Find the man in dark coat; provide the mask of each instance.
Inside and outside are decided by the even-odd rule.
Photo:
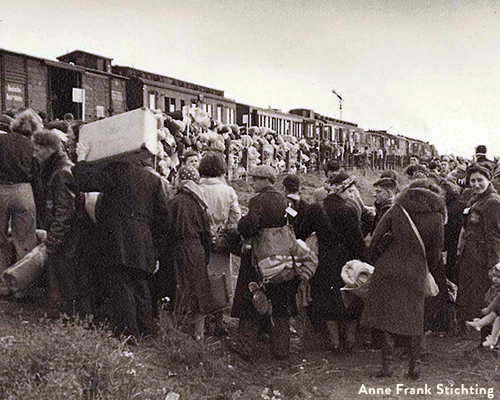
[[[373,184],[374,190],[373,194],[375,199],[374,205],[375,207],[375,216],[372,227],[372,233],[373,233],[377,225],[383,216],[389,209],[392,205],[398,187],[397,183],[394,179],[390,178],[381,178]]]
[[[245,239],[252,239],[257,237],[262,229],[281,227],[287,223],[286,216],[286,210],[288,203],[284,195],[277,189],[273,185],[276,179],[276,173],[273,167],[261,165],[250,171],[252,178],[252,185],[257,195],[250,200],[248,213],[238,222],[238,229]],[[269,321],[269,317],[259,315],[252,303],[252,296],[247,285],[252,282],[260,282],[260,278],[252,259],[251,251],[247,251],[242,254],[241,264],[236,287],[231,316],[240,319],[239,326],[239,340],[231,347],[244,357],[250,357],[255,354],[254,347],[260,327]],[[290,336],[290,318],[296,314],[295,296],[298,284],[298,278],[280,283],[266,285],[266,293],[272,304],[272,317],[273,325],[271,329],[270,348],[272,353],[276,358],[281,359],[288,356]]]
[[[118,334],[131,335],[137,339],[152,333],[151,295],[148,280],[155,271],[157,258],[157,252],[155,248],[154,236],[167,226],[166,219],[168,214],[167,197],[160,177],[137,163],[122,159],[106,163],[98,162],[92,163],[80,162],[75,165],[73,172],[81,190],[91,192],[95,191],[103,193],[96,211],[97,222],[102,243],[99,252],[102,256],[101,263],[105,268],[107,296],[110,303],[109,319]]]
[[[48,298],[48,313],[50,317],[57,317],[60,311],[71,312],[70,304],[77,296],[79,282],[75,275],[78,268],[77,252],[78,240],[74,233],[75,211],[77,190],[71,170],[72,165],[63,149],[63,145],[58,135],[48,130],[44,130],[33,135],[34,155],[40,166],[41,185],[39,189],[43,207],[39,207],[37,222],[40,228],[47,231],[46,247],[48,256],[46,268],[47,272]]]

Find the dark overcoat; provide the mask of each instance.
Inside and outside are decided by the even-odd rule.
[[[317,326],[321,320],[342,320],[351,319],[360,315],[355,311],[349,311],[345,309],[340,290],[344,285],[341,275],[342,268],[348,261],[360,258],[364,249],[364,245],[358,213],[352,204],[336,194],[330,194],[320,203],[310,204],[299,230],[299,237],[304,239],[314,232],[317,234],[319,251],[319,260],[318,269],[311,280],[311,292],[312,300],[307,311],[312,323]]]
[[[459,270],[458,295],[457,300],[458,306],[458,320],[463,321],[480,317],[482,308],[486,307],[485,295],[491,283],[488,276],[488,271],[500,261],[500,197],[491,185],[483,194],[473,196],[468,203],[465,223],[463,237],[463,247],[458,262]]]
[[[205,314],[215,311],[208,273],[207,266],[210,254],[211,240],[209,221],[206,206],[191,192],[181,189],[169,202],[169,241],[172,251],[172,260],[174,264],[177,287],[175,299],[175,310],[179,313],[200,313]]]
[[[96,211],[96,216],[102,241],[100,251],[102,264],[127,267],[139,269],[151,274],[155,271],[157,255],[153,236],[159,234],[167,227],[166,220],[168,214],[167,197],[160,177],[143,167],[126,161],[115,161],[106,164],[80,162],[73,167],[73,172],[80,189],[87,192],[101,192],[102,196]]]
[[[257,237],[261,229],[285,226],[287,221],[285,216],[288,203],[284,195],[273,186],[266,186],[256,196],[252,197],[249,203],[249,212],[238,222],[238,229],[244,238],[249,239]],[[243,251],[237,282],[231,315],[236,318],[250,319],[255,321],[261,318],[252,304],[252,297],[248,287],[249,282],[259,282],[260,278],[254,265],[250,251]],[[297,281],[293,280],[284,283],[269,285],[266,292],[273,304],[273,316],[279,318],[288,318],[296,313],[295,296]]]
[[[84,280],[85,271],[81,267],[79,254],[81,237],[77,219],[77,206],[78,191],[71,170],[72,164],[65,154],[54,153],[40,168],[40,185],[38,186],[39,206],[37,210],[37,222],[40,228],[47,231],[47,250],[49,254],[47,262],[47,269],[50,273],[47,279],[56,279],[62,299],[67,301],[74,300],[82,296],[83,290],[80,289]]]
[[[444,198],[425,188],[407,188],[396,197],[394,206],[388,210],[376,227],[369,252],[375,255],[371,261],[375,268],[370,283],[368,295],[365,299],[361,323],[394,334],[417,336],[424,332],[424,287],[427,269],[426,262],[431,272],[435,273],[439,268],[444,242],[444,225],[446,213]],[[425,260],[422,248],[409,222],[400,206],[405,208],[413,220],[425,245],[427,260]]]

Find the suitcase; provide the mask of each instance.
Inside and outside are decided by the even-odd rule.
[[[111,160],[122,157],[127,157],[137,159],[145,158],[157,153],[157,147],[158,137],[157,133],[158,127],[158,120],[153,112],[145,107],[120,114],[81,126],[80,131],[79,141],[90,148],[85,161],[104,161]]]

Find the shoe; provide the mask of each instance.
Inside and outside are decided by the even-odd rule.
[[[477,324],[477,322],[480,320],[477,318],[472,321],[465,321],[466,327],[474,328],[476,331],[480,331],[481,329]]]
[[[376,373],[375,377],[378,378],[385,378],[392,377],[393,375],[393,371],[388,368],[384,366]]]
[[[228,332],[225,328],[217,326],[218,327],[215,327],[213,332],[213,336],[218,338],[225,337],[228,333]]]
[[[482,346],[487,347],[491,349],[493,349],[494,348],[496,344],[491,336],[487,336],[486,340],[482,343]]]
[[[253,360],[254,354],[254,353],[253,349],[248,348],[242,345],[242,344],[239,340],[229,339],[228,339],[224,341],[224,342],[228,349],[232,352],[236,354],[246,361],[250,361]]]
[[[342,352],[340,351],[342,350],[340,345],[338,344],[330,344],[328,347],[328,351],[329,351],[335,354]]]
[[[405,375],[405,377],[411,380],[416,380],[420,379],[421,371],[420,366],[416,366],[414,367],[409,369],[409,370]]]
[[[0,286],[0,297],[7,297],[11,295],[11,291],[9,287],[5,286]]]

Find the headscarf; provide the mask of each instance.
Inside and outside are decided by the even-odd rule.
[[[200,175],[198,171],[195,167],[191,166],[184,166],[179,169],[178,176],[180,182],[187,180],[194,181],[192,182],[198,183],[200,178]]]

